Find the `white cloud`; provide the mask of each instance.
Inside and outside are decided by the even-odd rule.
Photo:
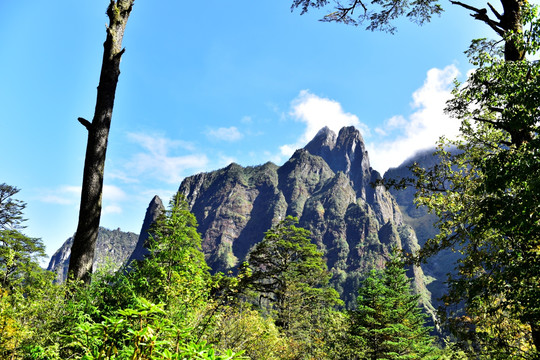
[[[138,176],[145,175],[169,183],[179,183],[183,176],[185,171],[189,169],[196,171],[204,169],[208,163],[207,155],[199,153],[177,156],[171,154],[172,151],[180,147],[191,152],[194,152],[194,146],[189,143],[176,140],[172,140],[158,134],[151,134],[131,133],[127,136],[146,150],[146,152],[141,152],[134,155],[126,165],[132,176]]]
[[[118,214],[122,213],[122,209],[120,206],[116,205],[109,205],[104,207],[102,213],[103,215],[112,214]]]
[[[222,153],[221,153],[219,154],[218,155],[218,160],[215,165],[216,165],[217,168],[225,167],[232,163],[235,163],[239,161],[234,157],[226,155]]]
[[[406,120],[403,116],[399,115],[391,118],[387,121],[387,127],[391,129],[392,130],[398,128],[404,127],[407,125],[407,121]]]
[[[420,150],[433,147],[438,139],[443,135],[448,138],[454,138],[459,132],[459,120],[450,117],[444,113],[446,102],[450,98],[453,81],[459,74],[458,70],[453,64],[442,69],[432,68],[427,73],[427,77],[422,87],[413,93],[411,106],[414,111],[407,118],[400,115],[388,119],[383,127],[375,129],[376,133],[382,136],[381,140],[366,144],[369,149],[371,166],[379,171],[384,172],[390,167],[398,166],[405,160]]]
[[[169,139],[162,135],[158,133],[154,133],[150,134],[146,133],[128,133],[127,135],[130,140],[137,143],[148,150],[158,153],[167,153],[170,149],[179,147],[189,151],[194,151],[195,147],[193,143],[180,140],[175,140]]]
[[[207,136],[219,140],[231,142],[237,141],[243,138],[243,134],[235,127],[234,126],[227,128],[223,127],[215,129],[209,129],[207,132]]]
[[[253,121],[252,117],[248,116],[244,116],[241,120],[242,123],[245,124],[252,124],[253,122]]]
[[[119,169],[113,169],[106,173],[106,178],[111,180],[113,179],[118,180],[123,183],[126,184],[132,184],[139,183],[139,179],[131,177],[123,171]]]
[[[103,197],[104,201],[121,201],[126,199],[126,194],[123,190],[116,186],[112,185],[104,185],[103,193]]]
[[[344,111],[340,103],[334,100],[320,97],[309,92],[309,90],[302,90],[298,96],[291,103],[292,108],[290,115],[297,121],[303,122],[307,125],[304,132],[294,144],[288,144],[280,147],[282,155],[290,156],[296,149],[304,147],[308,142],[312,140],[319,130],[326,126],[337,133],[343,126],[354,126],[360,130],[364,135],[369,135],[369,129],[365,124],[361,123],[356,115]]]
[[[275,164],[280,164],[282,160],[282,157],[278,154],[274,154],[268,151],[265,151],[264,154],[265,158],[274,163]]]
[[[42,195],[39,199],[44,202],[62,205],[78,205],[80,200],[81,186],[70,186],[66,185],[53,189],[42,190]],[[113,185],[104,185],[103,190],[103,203],[113,203],[120,202],[127,199],[126,193],[118,187]]]
[[[42,193],[39,198],[42,202],[54,204],[65,205],[71,205],[76,204],[80,201],[81,186],[69,186],[65,185],[55,189],[50,189],[42,190]]]

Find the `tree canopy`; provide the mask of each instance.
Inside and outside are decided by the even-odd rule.
[[[363,355],[357,358],[376,359],[436,359],[440,357],[435,352],[434,339],[429,336],[430,327],[425,326],[425,314],[423,314],[418,302],[420,295],[415,295],[411,293],[410,281],[407,277],[404,263],[393,257],[385,266],[384,270],[372,270],[367,278],[363,280],[358,291],[357,304],[357,309],[351,311],[350,324],[350,330],[351,338]]]
[[[337,0],[294,0],[290,9],[301,8],[301,14],[305,13],[311,8],[325,8],[333,3],[333,9],[320,21],[342,23],[356,26],[365,25],[367,30],[378,30],[393,33],[397,30],[394,22],[400,18],[404,17],[420,25],[430,21],[433,15],[440,15],[444,10],[437,0],[377,0],[373,1],[351,0],[344,2]],[[458,1],[450,0],[451,4],[459,6],[468,10],[473,18],[484,23],[497,33],[500,37],[506,39],[505,50],[507,60],[520,60],[524,57],[523,49],[518,46],[511,40],[512,34],[518,34],[522,31],[523,15],[524,8],[528,3],[523,0],[500,0],[502,12],[496,9],[490,2],[486,3],[489,9],[477,7]]]
[[[40,239],[28,237],[21,232],[24,228],[22,224],[25,220],[23,217],[23,211],[27,204],[13,197],[21,190],[4,183],[0,185],[0,285],[6,289],[12,289],[15,284],[20,282],[29,281],[29,277],[39,269],[38,259],[45,256],[45,247]]]
[[[539,135],[540,66],[538,62],[524,59],[509,62],[506,53],[507,47],[498,42],[481,39],[473,42],[469,51],[471,62],[478,67],[469,77],[466,83],[456,85],[453,98],[448,104],[447,111],[462,120],[460,137],[455,140],[441,140],[438,153],[442,163],[430,169],[415,168],[418,205],[426,206],[439,217],[438,227],[440,234],[428,241],[415,258],[421,261],[443,249],[452,248],[464,255],[457,266],[458,273],[450,278],[449,294],[445,299],[448,319],[455,333],[476,345],[469,350],[479,353],[502,358],[535,358],[540,348],[540,207],[539,157],[540,142]],[[535,6],[524,6],[522,20],[525,31],[511,36],[511,41],[526,55],[533,55],[539,48],[540,24]],[[460,304],[466,305],[462,312]]]
[[[300,314],[292,314],[298,310],[310,311],[322,304],[329,306],[339,303],[339,298],[336,291],[328,286],[330,276],[321,252],[317,249],[316,245],[311,243],[309,231],[296,226],[299,219],[289,216],[265,233],[264,239],[253,248],[248,257],[248,262],[251,273],[248,281],[251,288],[257,291],[272,304],[277,312],[277,324],[285,328],[290,327],[292,318]],[[297,302],[302,302],[298,308]]]

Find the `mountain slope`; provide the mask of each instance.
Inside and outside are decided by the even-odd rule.
[[[389,190],[396,200],[404,216],[404,221],[415,230],[420,247],[429,239],[434,237],[438,231],[435,225],[438,219],[436,215],[428,212],[425,207],[417,207],[414,200],[416,189],[409,187],[401,190],[391,189]],[[422,267],[426,276],[430,279],[427,287],[432,294],[432,303],[436,306],[442,305],[441,297],[446,294],[447,287],[446,282],[448,274],[454,271],[455,265],[460,258],[459,254],[448,249],[446,249],[431,257]],[[412,173],[409,169],[414,163],[423,168],[430,168],[439,163],[438,157],[434,154],[434,149],[419,152],[396,168],[389,169],[384,175],[384,180],[398,180],[412,177]]]
[[[101,227],[99,229],[92,270],[94,271],[104,266],[112,266],[112,270],[118,269],[132,253],[137,243],[138,235],[131,232],[124,232],[119,229],[111,230]],[[57,280],[61,282],[66,279],[68,270],[71,251],[71,247],[73,243],[73,237],[69,237],[64,243],[53,255],[50,260],[47,270],[52,271],[57,273]]]
[[[214,271],[226,271],[233,268],[244,260],[251,247],[262,239],[266,230],[288,215],[298,216],[301,226],[313,232],[312,240],[323,251],[333,277],[332,282],[347,303],[353,303],[360,280],[368,270],[382,265],[393,247],[410,250],[419,247],[413,229],[404,223],[399,207],[390,193],[381,187],[373,188],[370,184],[380,178],[380,174],[370,167],[368,155],[361,134],[353,127],[345,127],[337,134],[324,127],[305,148],[296,151],[290,159],[280,167],[271,163],[253,167],[245,167],[235,164],[213,172],[198,174],[184,179],[179,190],[186,198],[199,223],[199,231],[202,235],[203,247],[208,262]],[[426,290],[422,270],[417,268],[410,271],[416,290],[423,294],[427,304],[429,295]]]

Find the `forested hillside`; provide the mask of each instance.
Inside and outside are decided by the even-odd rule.
[[[472,39],[466,53],[472,68],[448,90],[448,77],[431,68],[424,86],[414,92],[411,113],[406,117],[387,111],[395,100],[395,86],[417,62],[431,61],[449,45],[436,37],[438,49],[428,48],[423,41],[395,42],[391,57],[379,55],[379,37],[363,38],[361,57],[349,62],[347,48],[352,45],[315,28],[286,27],[289,18],[257,35],[249,30],[271,18],[271,10],[258,15],[256,1],[236,14],[227,11],[234,3],[207,6],[161,2],[152,28],[143,27],[144,18],[131,17],[140,40],[153,47],[138,53],[145,61],[126,64],[134,76],[125,82],[120,126],[135,143],[123,147],[116,135],[113,154],[123,148],[130,156],[114,158],[115,171],[104,170],[120,68],[123,37],[135,0],[109,0],[102,60],[93,119],[77,118],[87,139],[82,186],[42,187],[55,162],[65,166],[60,154],[71,148],[70,136],[57,136],[62,128],[52,118],[74,117],[72,107],[89,109],[87,104],[66,95],[48,97],[48,91],[58,84],[77,94],[79,78],[62,83],[76,67],[78,76],[93,71],[68,44],[85,44],[86,37],[69,37],[83,19],[73,3],[61,22],[38,12],[60,8],[14,1],[1,8],[10,14],[22,3],[27,11],[14,22],[0,22],[0,30],[12,30],[4,43],[9,50],[1,60],[15,58],[1,78],[9,79],[3,107],[16,109],[4,117],[12,127],[24,121],[24,140],[12,142],[11,133],[3,131],[4,163],[20,166],[5,172],[6,182],[0,183],[0,359],[21,360],[188,360],[274,359],[279,360],[402,360],[409,359],[540,360],[540,72],[540,7],[524,0],[502,0],[481,6],[450,0],[450,6],[464,10],[496,36]],[[304,14],[323,11],[321,21],[353,25],[394,34],[404,18],[422,26],[444,12],[438,1],[293,0],[290,8]],[[278,95],[263,97],[269,116],[251,116],[252,107],[243,100],[260,88],[275,88],[280,95],[309,85],[331,93],[342,87],[364,106],[372,100],[388,120],[372,129],[336,102],[301,89],[287,116],[274,102]],[[46,255],[44,241],[27,233],[25,213],[33,210],[23,199],[48,204],[47,212],[80,206],[77,231],[52,258],[49,271],[39,265]],[[238,145],[245,140],[257,148],[262,124],[276,125],[289,115],[291,119],[272,146],[291,157],[283,163],[242,167],[211,144],[223,141],[250,159],[252,149]],[[148,207],[140,235],[101,228],[102,215],[120,215],[126,202],[146,197],[157,184],[182,182],[166,205],[155,195]],[[423,147],[434,131],[430,120],[449,131],[435,142],[435,152],[422,152],[382,176],[372,167],[359,126],[369,136],[392,137],[378,158]],[[159,72],[166,81],[151,89],[153,68],[176,65],[192,55],[187,50],[170,58],[167,51],[190,40],[211,48],[182,72]],[[192,138],[203,135],[208,152],[197,154],[195,142],[167,138],[156,132],[154,118],[170,119],[175,114],[171,132],[185,131]],[[27,96],[48,70],[33,72],[34,63],[46,61],[51,54],[54,75],[32,99]],[[281,66],[282,77],[272,69],[290,58],[307,42],[311,53],[297,67]],[[300,35],[296,44],[265,54],[275,34]],[[29,195],[7,182],[15,171],[25,171],[19,180],[39,183]],[[43,18],[58,30],[39,44],[29,38],[46,28],[31,24]],[[255,60],[227,51],[240,44],[264,55]],[[181,34],[171,31],[170,24],[187,22],[196,18]],[[220,127],[192,128],[187,124],[201,119]],[[462,36],[462,23],[452,22],[452,38]],[[299,123],[306,129],[296,142],[290,135]],[[247,128],[223,127],[222,121],[233,119]],[[338,134],[324,126],[309,142],[322,123],[341,126]],[[212,36],[208,45],[197,37],[208,30]],[[407,64],[397,76],[386,76],[401,63]],[[161,180],[151,186],[140,185],[151,176]],[[146,12],[155,11],[155,3],[141,2]],[[237,36],[227,39],[226,27],[235,27]],[[358,69],[363,76],[349,82],[348,76]],[[70,175],[58,166],[58,177],[65,181]],[[185,177],[185,169],[197,169],[198,174]],[[215,62],[218,66],[206,68],[197,63]],[[18,54],[30,48],[29,61]],[[381,83],[376,98],[368,92]],[[318,71],[331,75],[323,80],[317,77]],[[460,130],[445,127],[455,120]],[[25,172],[38,165],[46,171]],[[438,298],[435,312],[430,291]],[[17,156],[30,150],[26,162]],[[144,101],[149,112],[138,114]],[[62,151],[49,150],[61,141]],[[190,156],[177,156],[179,150],[190,152]],[[211,14],[219,5],[223,13]],[[145,118],[144,127],[134,118]]]
[[[331,277],[321,251],[311,241],[311,232],[299,226],[296,217],[288,216],[274,225],[252,249],[237,275],[211,274],[202,251],[195,216],[189,212],[187,203],[179,192],[155,221],[147,243],[148,253],[142,260],[131,263],[129,271],[96,271],[89,285],[69,278],[63,285],[52,281],[56,275],[40,268],[32,259],[42,254],[43,247],[39,239],[26,238],[22,235],[17,239],[33,246],[19,251],[15,267],[6,262],[2,285],[5,290],[0,297],[0,314],[3,321],[0,354],[5,358],[64,359],[68,358],[147,359],[358,359],[369,357],[391,356],[395,353],[414,358],[437,358],[445,352],[436,346],[418,303],[418,295],[413,294],[410,281],[405,274],[405,266],[395,255],[382,269],[374,270],[360,281],[359,287],[367,289],[358,297],[356,310],[344,311],[339,295],[328,283]]]
[[[311,231],[312,240],[322,252],[332,276],[331,282],[349,306],[353,306],[360,281],[371,269],[383,267],[393,248],[411,253],[419,248],[413,229],[404,222],[400,209],[391,195],[382,187],[374,187],[375,181],[381,178],[379,173],[371,168],[368,155],[360,132],[352,127],[346,127],[337,134],[325,127],[303,149],[297,150],[293,156],[280,167],[270,163],[259,166],[245,168],[235,164],[210,173],[203,173],[186,178],[180,186],[179,192],[184,194],[191,210],[199,222],[202,244],[208,263],[214,272],[233,270],[244,262],[251,248],[262,240],[266,231],[288,216],[298,217],[300,226]],[[414,280],[415,291],[420,293],[427,309],[431,311],[430,297],[425,288],[425,282],[421,268],[413,268],[409,274]]]

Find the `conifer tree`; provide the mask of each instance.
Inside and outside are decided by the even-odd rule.
[[[155,302],[163,302],[171,306],[177,307],[178,315],[183,318],[207,300],[209,290],[210,272],[201,249],[201,238],[197,231],[197,222],[195,217],[188,209],[188,205],[181,194],[176,194],[170,203],[170,207],[158,218],[151,229],[149,243],[149,253],[143,261],[139,262],[137,267],[132,274],[138,287],[137,292]]]
[[[264,239],[254,247],[248,257],[249,264],[244,282],[247,287],[259,294],[259,304],[275,314],[275,323],[296,342],[308,358],[324,358],[325,348],[334,329],[332,324],[334,317],[338,316],[334,310],[334,306],[342,304],[337,291],[329,286],[329,280],[331,276],[327,269],[323,254],[310,239],[311,234],[308,230],[296,226],[299,219],[289,216],[265,233]]]
[[[310,231],[296,226],[299,219],[289,216],[266,233],[264,239],[254,247],[248,258],[252,273],[249,279],[250,287],[260,293],[262,298],[267,299],[273,306],[277,314],[277,324],[286,329],[291,325],[294,309],[299,309],[308,304],[314,306],[322,302],[333,305],[339,302],[337,292],[328,286],[330,275],[326,267],[322,254],[310,240]]]
[[[352,341],[358,348],[357,358],[368,359],[436,359],[435,350],[432,339],[429,334],[430,328],[425,326],[425,317],[418,303],[419,295],[411,294],[410,281],[406,275],[404,264],[396,258],[392,258],[383,270],[372,270],[359,289],[356,310],[351,311],[350,333]]]
[[[13,197],[21,190],[17,188],[4,183],[0,185],[0,288],[10,289],[11,290],[22,282],[29,282],[29,277],[38,273],[42,272],[39,266],[38,259],[45,256],[45,247],[40,238],[32,238],[25,235],[21,232],[25,227],[22,223],[25,221],[22,214],[27,204]]]

